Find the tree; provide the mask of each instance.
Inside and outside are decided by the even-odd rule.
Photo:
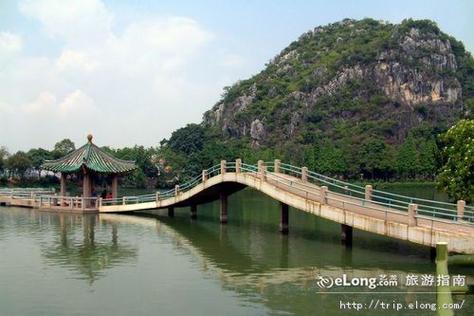
[[[338,148],[330,142],[326,141],[320,147],[316,147],[314,153],[315,157],[312,159],[315,163],[315,170],[323,174],[328,175],[343,175],[347,167],[347,161],[346,161],[342,150]]]
[[[471,203],[474,199],[474,120],[461,120],[440,137],[444,145],[442,153],[444,164],[437,178],[438,185],[447,192],[450,198],[457,200],[463,199]]]
[[[6,162],[7,157],[8,159],[9,153],[7,149],[7,148],[2,146],[1,148],[0,146],[0,174],[2,174],[4,170]]]
[[[422,139],[419,143],[419,156],[418,156],[420,172],[425,178],[433,179],[437,169],[439,167],[438,162],[439,152],[438,147],[434,139]]]
[[[396,161],[396,168],[399,175],[403,177],[413,178],[417,174],[418,168],[417,150],[414,138],[410,134],[407,138],[403,144],[399,149]]]
[[[32,161],[31,161],[26,153],[22,151],[18,151],[18,152],[11,156],[7,159],[6,166],[8,169],[10,173],[10,175],[15,176],[22,178],[24,177],[27,170],[32,167]]]
[[[378,178],[389,171],[391,164],[391,156],[388,147],[382,139],[374,138],[368,140],[364,142],[358,154],[360,162],[360,166],[361,170],[364,174],[369,174],[372,179]]]
[[[38,174],[38,178],[40,178],[41,166],[45,160],[52,159],[53,157],[52,153],[46,150],[41,148],[36,148],[38,149],[30,149],[27,153],[28,156],[32,163],[32,167],[36,170]]]
[[[195,124],[188,124],[187,126],[179,129],[173,132],[168,142],[168,144],[173,151],[181,152],[185,154],[190,154],[194,152],[202,150],[204,142],[204,129],[201,125]]]
[[[70,152],[74,151],[75,149],[75,144],[69,139],[63,139],[55,144],[54,146],[53,153],[54,158],[59,158],[65,155]]]

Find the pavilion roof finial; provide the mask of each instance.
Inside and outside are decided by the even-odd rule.
[[[93,135],[92,134],[88,134],[87,137],[88,142],[91,143],[93,138]]]

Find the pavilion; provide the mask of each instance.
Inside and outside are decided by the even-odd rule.
[[[94,185],[94,179],[99,175],[103,175],[111,177],[111,188],[112,198],[117,198],[118,181],[118,177],[132,171],[137,168],[135,162],[131,161],[123,160],[116,158],[97,146],[92,141],[93,137],[90,133],[87,137],[88,141],[85,145],[69,153],[63,157],[56,160],[47,160],[41,165],[42,169],[58,173],[60,173],[60,196],[66,196],[66,178],[68,174],[78,174],[82,179],[83,192],[82,197],[87,198],[91,198]]]

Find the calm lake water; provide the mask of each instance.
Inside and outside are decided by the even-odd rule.
[[[278,233],[279,217],[279,204],[253,190],[244,190],[229,197],[229,223],[221,226],[218,221],[219,205],[215,203],[198,206],[198,220],[190,220],[188,208],[178,209],[174,218],[168,218],[165,211],[157,211],[152,214],[122,215],[76,215],[49,213],[19,208],[0,207],[0,315],[266,315],[379,315],[383,311],[366,311],[340,310],[340,301],[366,303],[379,299],[392,303],[435,303],[436,294],[412,294],[413,289],[403,286],[406,274],[435,274],[435,265],[429,260],[429,249],[355,230],[352,250],[340,245],[339,225],[290,208],[290,234],[284,237]],[[400,280],[401,286],[372,290],[364,287],[321,289],[316,284],[316,276],[342,276],[343,273],[351,277],[372,277],[396,275]],[[454,302],[465,300],[463,307],[456,315],[474,315],[474,295],[454,296]],[[473,268],[450,268],[450,273],[467,275],[469,282],[474,282]],[[430,310],[408,311],[403,315],[434,315]],[[335,294],[334,291],[357,291],[357,294]],[[396,294],[367,293],[380,291],[403,292]],[[414,288],[428,293],[436,288]],[[389,309],[382,314],[402,315]]]

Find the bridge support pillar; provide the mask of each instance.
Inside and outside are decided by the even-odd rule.
[[[227,194],[221,192],[220,195],[220,223],[225,224],[226,224],[228,220],[227,216],[228,198]]]
[[[197,206],[196,204],[192,204],[191,207],[190,211],[190,215],[191,219],[196,219],[197,217]]]
[[[435,262],[436,258],[436,247],[430,247],[430,258],[431,262]]]
[[[465,205],[466,207],[466,202],[463,200],[458,200],[457,203],[457,219],[458,221],[463,219],[464,215]]]
[[[372,185],[366,185],[365,188],[365,200],[372,200],[372,195],[373,189]]]
[[[168,206],[168,217],[174,217],[174,207],[170,206],[169,208]]]
[[[279,173],[280,171],[281,161],[279,159],[275,159],[274,162],[274,171],[275,173]]]
[[[288,204],[281,202],[280,204],[281,208],[280,225],[280,232],[283,234],[288,234],[289,230],[289,208]]]
[[[347,247],[352,247],[353,232],[353,228],[350,226],[345,224],[341,224],[341,243],[345,245]]]

